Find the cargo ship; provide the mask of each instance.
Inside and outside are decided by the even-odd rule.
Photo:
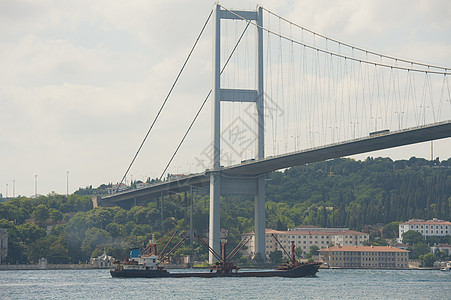
[[[291,278],[306,277],[312,277],[316,275],[321,264],[320,262],[301,263],[296,260],[294,241],[291,245],[291,254],[290,256],[280,243],[280,246],[291,259],[274,270],[262,271],[253,271],[239,272],[240,268],[233,263],[230,259],[234,257],[249,240],[242,240],[236,248],[228,255],[226,255],[226,243],[222,243],[222,256],[220,256],[200,238],[199,239],[218,260],[215,265],[211,266],[209,272],[169,272],[158,264],[162,260],[161,256],[157,255],[156,244],[150,243],[141,255],[139,249],[131,249],[130,258],[123,261],[118,261],[114,262],[114,266],[110,271],[111,276],[117,278],[134,278],[138,277],[151,278],[165,278],[170,277],[175,278],[198,277],[206,278],[225,277],[287,277]],[[176,248],[186,237],[176,245]],[[172,250],[163,257],[167,257]]]

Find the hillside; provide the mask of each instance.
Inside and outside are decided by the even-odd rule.
[[[347,227],[351,229],[366,231],[370,226],[417,218],[436,218],[449,220],[451,216],[451,159],[444,161],[430,161],[414,158],[404,161],[393,161],[387,158],[369,158],[364,161],[357,161],[350,159],[337,159],[309,165],[291,168],[267,175],[266,204],[267,227],[282,230],[298,225],[307,224],[328,227]],[[90,258],[102,254],[104,249],[115,257],[127,256],[129,247],[141,247],[155,236],[160,250],[168,239],[167,235],[178,229],[182,234],[189,229],[189,211],[187,198],[183,195],[175,195],[165,198],[163,216],[158,202],[149,202],[147,206],[136,206],[128,211],[118,207],[93,209],[88,193],[91,189],[84,189],[86,196],[72,195],[68,197],[54,193],[34,199],[23,197],[0,203],[0,227],[9,229],[9,255],[6,262],[33,263],[42,257],[47,257],[50,263],[66,263],[72,261],[86,261]],[[228,230],[229,249],[239,242],[241,233],[253,231],[254,197],[232,196],[221,199],[221,227]],[[193,228],[198,234],[205,235],[208,230],[209,203],[208,192],[196,192],[194,199]],[[186,245],[179,248],[175,253],[175,258],[187,254],[195,254],[200,260],[207,257],[207,251],[195,240],[193,251]],[[178,242],[179,236],[172,241]]]

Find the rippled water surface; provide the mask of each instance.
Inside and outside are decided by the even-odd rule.
[[[315,278],[209,278],[172,278],[150,279],[141,278],[131,279],[116,279],[111,277],[108,270],[40,270],[38,271],[0,271],[0,299],[7,299],[220,299],[326,299],[330,298],[347,299],[451,299],[451,272],[410,270],[320,270]]]

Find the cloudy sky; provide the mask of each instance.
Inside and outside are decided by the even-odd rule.
[[[42,0],[38,1],[0,0],[0,194],[12,196],[14,180],[15,195],[34,195],[36,174],[38,194],[47,194],[53,191],[64,194],[69,177],[69,194],[84,186],[120,181],[156,113],[170,88],[188,52],[213,6],[214,1],[196,1],[146,0],[124,1]],[[305,27],[346,42],[379,52],[432,64],[451,67],[451,2],[447,0],[384,0],[300,1],[278,0],[246,1],[221,1],[226,8],[252,10],[257,3]],[[130,173],[127,180],[159,176],[211,85],[211,27],[205,36],[187,68],[188,76],[176,90]],[[210,105],[208,105],[169,171],[174,174],[200,171],[194,159],[210,142]],[[430,143],[356,156],[362,159],[368,156],[389,156],[395,159],[407,159],[413,156],[430,158]],[[434,156],[444,160],[451,156],[451,140],[434,141]]]

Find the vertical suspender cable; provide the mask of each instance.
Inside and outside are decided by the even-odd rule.
[[[193,120],[185,133],[183,137],[172,156],[162,173],[160,177],[160,181],[164,175],[168,168],[187,136],[192,127],[197,119],[197,118],[202,110],[212,91],[213,90],[210,90],[204,100],[201,106],[195,116]],[[237,47],[245,33],[250,23],[249,22],[243,31],[243,32],[232,51],[230,54],[221,71],[220,74],[224,73],[223,72],[237,48]]]
[[[194,50],[208,23],[213,12],[213,10],[212,10],[209,15],[200,32],[185,61],[176,78],[169,91],[158,112],[151,125],[139,147],[131,162],[124,175],[121,181],[116,190],[116,192],[118,191],[120,186],[124,180],[132,166],[149,135],[161,113],[174,88],[184,69]]]

